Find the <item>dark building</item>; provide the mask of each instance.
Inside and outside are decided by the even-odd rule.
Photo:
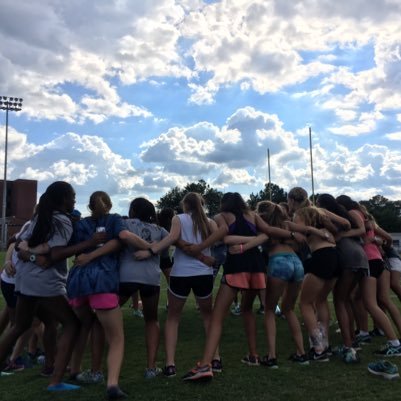
[[[8,238],[10,237],[20,230],[21,226],[32,217],[33,211],[37,201],[37,180],[18,179],[14,181],[7,181],[6,213],[7,223]],[[0,219],[1,221],[3,202],[3,179],[0,182]]]

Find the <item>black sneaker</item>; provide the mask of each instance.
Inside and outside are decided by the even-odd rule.
[[[384,334],[380,329],[376,328],[372,329],[374,330],[369,331],[369,335],[372,337],[377,337],[381,336],[380,337],[384,336]]]
[[[213,359],[211,364],[212,370],[212,372],[217,373],[221,373],[223,369],[222,361],[221,358],[219,359]]]
[[[310,356],[310,359],[315,361],[322,362],[329,362],[329,356],[326,351],[324,351],[320,353],[315,352],[317,351],[313,351],[313,354],[311,358]]]
[[[175,365],[164,366],[163,372],[164,376],[169,377],[167,378],[172,378],[176,376],[176,369]]]
[[[249,366],[259,366],[260,364],[260,360],[259,356],[255,355],[250,355],[248,354],[241,359],[241,362]]]
[[[267,367],[271,369],[277,369],[278,367],[277,359],[275,358],[271,358],[269,359],[267,355],[260,360],[260,364]]]
[[[299,364],[302,365],[309,365],[309,358],[306,354],[300,355],[299,355],[295,353],[291,355],[290,354],[289,360]]]
[[[118,386],[107,387],[106,393],[108,400],[114,400],[126,398],[128,397],[128,395],[122,391]]]

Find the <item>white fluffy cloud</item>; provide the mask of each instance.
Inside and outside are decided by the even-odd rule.
[[[395,144],[401,139],[401,41],[399,31],[401,4],[398,0],[295,0],[290,2],[281,0],[243,0],[206,2],[199,0],[153,0],[138,2],[98,0],[78,1],[43,0],[38,2],[3,0],[0,16],[0,94],[24,97],[24,105],[17,130],[10,126],[10,176],[40,179],[41,187],[56,179],[70,180],[85,197],[100,186],[120,199],[116,204],[123,204],[132,195],[145,194],[154,199],[172,187],[203,178],[222,189],[233,186],[243,193],[260,190],[267,179],[266,150],[270,149],[273,181],[285,188],[295,185],[310,187],[309,156],[306,127],[319,114],[321,131],[313,134],[316,188],[363,195],[386,191],[387,196],[401,197],[399,182],[401,159]],[[53,139],[36,146],[29,133],[29,122],[51,122]],[[108,146],[117,136],[128,142],[123,156]],[[107,130],[116,119],[122,133]],[[132,134],[139,136],[130,150]],[[76,133],[97,132],[92,136]],[[107,131],[107,141],[100,136]],[[287,109],[296,103],[299,108]]]

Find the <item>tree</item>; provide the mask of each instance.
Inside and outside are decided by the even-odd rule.
[[[264,191],[260,191],[256,194],[251,193],[248,201],[248,205],[253,209],[255,209],[258,202],[265,200],[270,200],[275,203],[286,202],[287,200],[287,193],[281,188],[277,185],[273,183],[269,184],[269,183],[265,185]]]
[[[220,207],[220,203],[223,193],[211,187],[202,179],[195,183],[188,183],[183,189],[176,187],[166,193],[156,204],[158,209],[161,209],[167,207],[173,208],[176,212],[181,213],[182,209],[180,203],[184,196],[189,192],[194,192],[198,193],[203,196],[205,200],[209,216],[213,216],[219,212]]]
[[[391,201],[381,195],[377,195],[366,201],[359,202],[366,207],[369,212],[373,215],[378,225],[386,231],[389,232],[401,232],[401,217],[400,213],[401,207],[400,201]]]

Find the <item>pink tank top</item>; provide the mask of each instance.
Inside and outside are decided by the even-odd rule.
[[[367,256],[368,260],[375,260],[380,259],[378,260],[383,260],[381,253],[378,246],[374,243],[370,242],[363,245],[364,250]],[[371,239],[375,237],[375,233],[374,230],[368,230],[366,233],[366,238]],[[363,221],[365,220],[363,213],[358,210],[357,211]]]

